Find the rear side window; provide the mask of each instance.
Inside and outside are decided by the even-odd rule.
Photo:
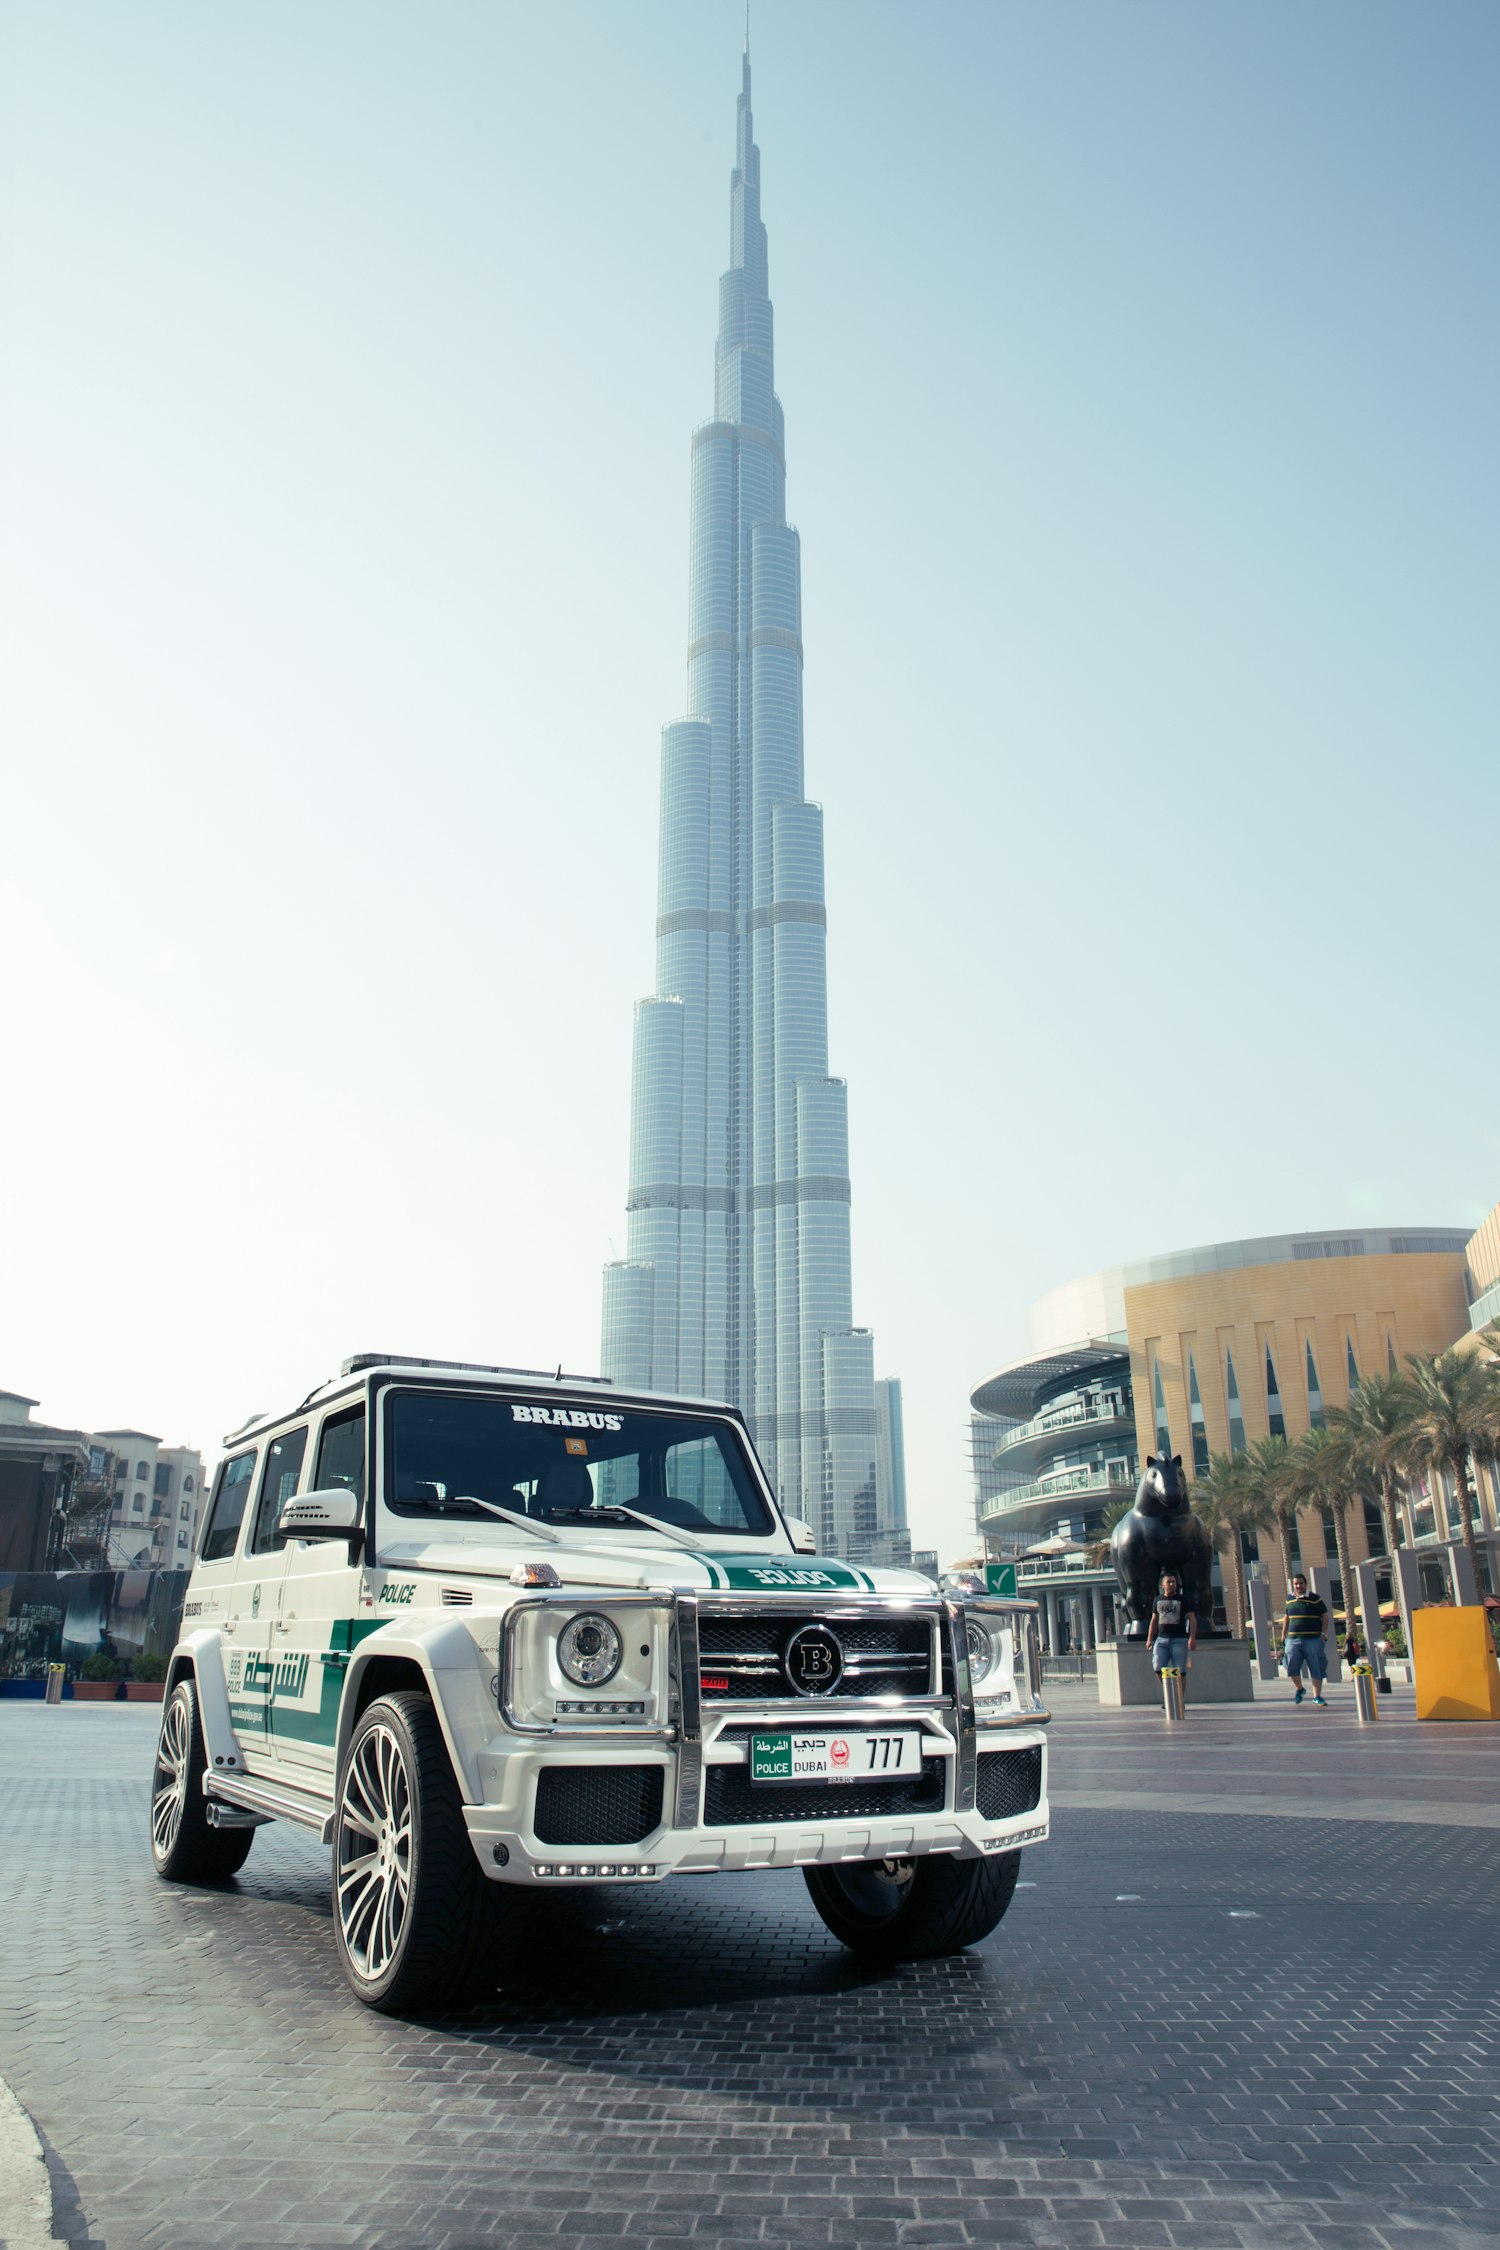
[[[319,1442],[316,1473],[312,1489],[323,1491],[339,1489],[352,1491],[362,1502],[365,1488],[366,1419],[364,1406],[331,1417],[324,1425]]]
[[[230,1558],[235,1552],[256,1465],[257,1452],[253,1449],[227,1460],[219,1470],[212,1499],[208,1524],[200,1559],[207,1562]]]
[[[278,1535],[277,1526],[283,1504],[296,1493],[308,1436],[308,1426],[304,1426],[275,1438],[268,1446],[251,1552],[261,1553],[282,1548],[286,1542]]]

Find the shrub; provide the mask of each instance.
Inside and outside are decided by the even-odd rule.
[[[131,1675],[137,1682],[150,1683],[161,1682],[166,1678],[167,1660],[159,1654],[142,1650],[134,1657],[131,1668]]]
[[[85,1681],[96,1682],[119,1681],[123,1675],[123,1667],[119,1659],[110,1656],[101,1651],[96,1651],[83,1664],[80,1675]]]

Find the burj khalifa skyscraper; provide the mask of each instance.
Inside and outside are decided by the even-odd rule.
[[[784,426],[773,378],[773,323],[747,54],[738,106],[729,267],[720,280],[713,417],[692,432],[687,715],[665,727],[662,744],[656,994],[636,1005],[626,1257],[604,1269],[603,1370],[620,1384],[725,1398],[740,1405],[785,1508],[812,1523],[823,1549],[865,1559],[904,1559],[906,1540],[899,1383],[875,1383],[871,1331],[853,1326],[846,1084],[828,1074],[822,809],[804,796],[799,537],[786,520]]]

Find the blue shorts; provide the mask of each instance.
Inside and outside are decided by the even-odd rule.
[[[1305,1667],[1311,1678],[1320,1684],[1326,1677],[1328,1668],[1326,1646],[1322,1636],[1287,1638],[1284,1651],[1286,1667],[1289,1676],[1296,1678]]]
[[[1158,1674],[1165,1668],[1174,1668],[1181,1671],[1186,1671],[1189,1646],[1187,1636],[1168,1638],[1158,1635],[1152,1644],[1152,1669]]]

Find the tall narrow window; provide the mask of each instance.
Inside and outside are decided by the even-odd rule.
[[[1387,1342],[1388,1373],[1393,1376],[1397,1373],[1397,1361],[1393,1339],[1388,1332]]]
[[[1232,1454],[1247,1451],[1246,1433],[1235,1369],[1231,1349],[1226,1348],[1226,1388],[1230,1449]]]
[[[1351,1395],[1358,1387],[1360,1378],[1358,1367],[1353,1348],[1352,1335],[1346,1333],[1346,1368],[1347,1380]]]
[[[1286,1427],[1275,1367],[1270,1348],[1268,1343],[1265,1352],[1265,1382],[1267,1402],[1269,1432],[1271,1436],[1285,1438]]]
[[[1153,1377],[1153,1402],[1157,1453],[1165,1455],[1171,1455],[1171,1440],[1159,1360],[1153,1357],[1152,1367]]]
[[[1317,1368],[1308,1338],[1305,1344],[1305,1369],[1309,1406],[1310,1425],[1314,1428],[1325,1427],[1324,1408]]]
[[[1209,1469],[1209,1451],[1204,1413],[1193,1354],[1190,1350],[1188,1359],[1190,1424],[1192,1445],[1193,1469],[1195,1476],[1207,1476]]]

